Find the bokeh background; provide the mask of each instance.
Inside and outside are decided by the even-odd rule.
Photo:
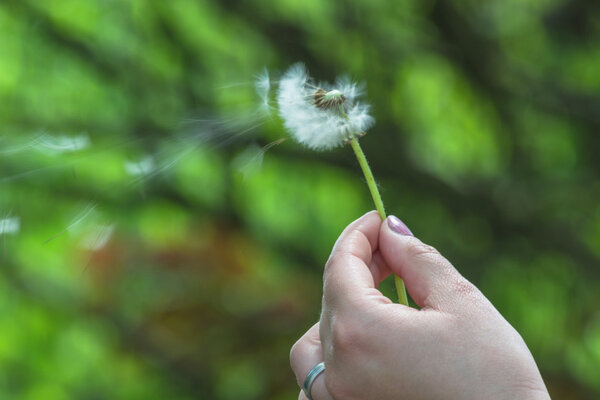
[[[343,73],[365,83],[377,124],[361,142],[380,184],[388,211],[402,218],[421,239],[435,246],[484,292],[525,338],[555,399],[594,399],[600,397],[600,203],[599,159],[600,139],[600,2],[579,0],[399,1],[239,0],[92,0],[19,1],[0,2],[0,399],[296,399],[298,389],[288,365],[289,347],[319,316],[322,267],[337,236],[348,223],[373,207],[357,163],[348,147],[325,153],[307,151],[289,140],[265,150],[265,146],[286,136],[275,110],[269,110],[254,93],[253,80],[267,67],[274,81],[293,62],[303,61],[317,79],[330,80]],[[381,290],[392,295],[390,281]]]

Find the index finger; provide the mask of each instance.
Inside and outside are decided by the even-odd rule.
[[[380,227],[382,222],[378,214],[373,211],[364,215],[349,225],[342,233],[335,244],[324,271],[324,303],[331,304],[351,304],[352,299],[363,298],[365,294],[373,294],[376,287],[376,281],[369,267],[373,254],[377,250]]]

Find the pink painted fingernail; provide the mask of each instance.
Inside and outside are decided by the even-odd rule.
[[[387,217],[387,221],[389,228],[393,231],[402,235],[407,236],[414,236],[408,227],[398,218],[392,215]]]

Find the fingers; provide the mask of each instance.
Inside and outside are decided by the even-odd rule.
[[[373,257],[373,253],[377,250],[381,220],[376,212],[369,212],[349,225],[342,233],[335,245],[324,271],[324,303],[335,306],[344,307],[353,307],[357,299],[364,299],[366,294],[373,295],[377,284],[385,277],[387,268],[379,256]],[[380,299],[386,299],[382,294]],[[378,296],[370,296],[371,299]]]
[[[372,257],[371,263],[369,264],[369,268],[373,278],[376,287],[378,287],[380,283],[390,275],[391,271],[387,265],[381,254],[379,250],[377,250]]]
[[[321,342],[319,336],[319,323],[316,323],[295,343],[290,352],[290,363],[296,377],[299,387],[303,388],[304,381],[312,368],[323,361],[323,354]],[[312,400],[332,400],[325,386],[325,371],[315,379],[311,389]],[[302,390],[298,399],[307,399]]]
[[[428,307],[441,310],[455,307],[457,303],[473,295],[480,295],[479,291],[458,272],[436,249],[423,243],[412,235],[409,229],[396,217],[391,216],[381,225],[379,237],[379,251],[383,259],[392,272],[403,278],[407,289],[414,301],[421,307]]]
[[[324,293],[322,321],[324,325],[316,324],[294,345],[290,354],[290,361],[300,387],[302,388],[307,375],[315,366],[324,360],[323,345],[320,339],[319,329],[329,333],[331,322],[332,310],[338,311],[342,308],[350,310],[354,313],[356,309],[351,305],[358,299],[371,299],[375,297],[380,297],[382,302],[389,303],[388,299],[374,288],[390,273],[381,255],[377,251],[378,242],[381,220],[376,212],[370,212],[350,224],[339,237],[333,249],[324,271]],[[326,388],[327,370],[314,380],[311,390],[312,400],[328,400],[333,399]],[[298,398],[303,400],[308,398],[301,392]]]

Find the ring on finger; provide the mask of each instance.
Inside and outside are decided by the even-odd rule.
[[[309,400],[313,400],[311,394],[311,389],[314,382],[319,375],[325,371],[325,365],[323,361],[311,369],[308,373],[304,382],[303,386],[304,394]]]

